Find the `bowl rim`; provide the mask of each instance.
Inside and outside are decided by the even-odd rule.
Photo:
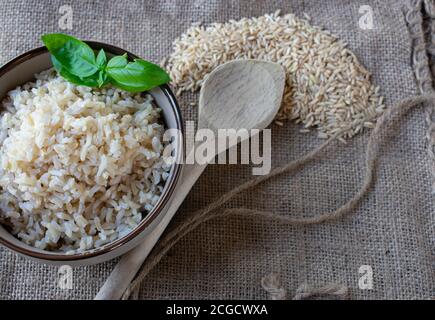
[[[153,208],[140,222],[133,230],[126,235],[101,247],[78,253],[68,254],[62,252],[53,254],[48,251],[44,252],[36,251],[17,246],[0,236],[0,243],[11,250],[28,257],[56,262],[61,261],[78,261],[95,257],[107,254],[125,245],[141,234],[160,214],[163,209],[171,198],[181,174],[182,164],[177,162],[173,164],[174,170],[170,180],[167,181],[165,185],[166,190],[160,197],[157,203]],[[28,51],[14,58],[0,67],[0,77],[3,77],[6,73],[22,63],[37,56],[48,52],[47,47],[43,46]],[[182,113],[174,94],[168,85],[164,84],[159,87],[167,98],[171,106],[174,113],[177,125],[177,129],[184,135],[184,127],[182,119]],[[140,57],[116,46],[94,41],[84,41],[94,50],[104,49],[106,52],[118,55],[127,54],[129,59],[136,59]],[[180,157],[183,153],[183,139],[180,139],[179,146]]]

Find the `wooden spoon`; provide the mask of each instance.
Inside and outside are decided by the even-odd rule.
[[[283,68],[279,65],[274,63],[254,60],[237,60],[221,65],[209,74],[201,89],[199,104],[199,116],[198,127],[211,129],[214,133],[219,129],[264,129],[272,122],[278,111],[281,103],[285,81],[285,74]],[[95,299],[120,299],[122,295],[134,277],[189,192],[208,164],[184,165],[180,184],[175,191],[175,195],[165,215],[155,229],[150,232],[142,243],[123,256],[97,295]],[[213,159],[218,154],[211,154],[209,160]]]

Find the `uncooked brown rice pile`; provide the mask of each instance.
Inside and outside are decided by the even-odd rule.
[[[37,80],[11,91],[1,105],[2,111],[0,126],[0,221],[8,225],[17,237],[28,244],[41,249],[67,252],[82,251],[99,247],[125,235],[138,225],[142,218],[141,208],[150,211],[160,196],[170,168],[163,156],[164,145],[162,138],[164,127],[160,122],[160,110],[152,104],[152,98],[148,95],[133,94],[110,87],[101,89],[77,86],[66,81],[51,70],[36,75]]]
[[[230,20],[226,23],[214,23],[207,27],[195,24],[173,43],[174,50],[166,64],[173,82],[178,87],[178,94],[184,91],[197,91],[208,74],[216,67],[228,61],[236,59],[258,59],[280,63],[285,68],[287,75],[286,86],[282,106],[276,119],[277,123],[290,119],[303,123],[305,129],[313,127],[317,128],[319,137],[325,138],[338,134],[342,139],[351,137],[366,127],[372,128],[376,119],[384,110],[383,99],[379,94],[379,88],[374,86],[370,80],[371,75],[359,62],[355,55],[349,50],[343,42],[328,32],[311,25],[307,20],[298,18],[291,14],[281,16],[277,13],[249,19],[244,18],[239,21]]]

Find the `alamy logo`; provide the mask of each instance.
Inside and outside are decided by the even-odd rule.
[[[67,265],[63,265],[59,268],[58,273],[59,276],[58,281],[58,285],[60,289],[65,290],[69,290],[73,289],[73,270],[71,266]]]
[[[185,138],[179,129],[169,129],[165,131],[163,138],[164,142],[170,142],[166,147],[163,153],[165,161],[169,164],[175,163],[194,164],[202,165],[209,164],[253,164],[252,175],[265,175],[269,173],[271,169],[271,130],[247,129],[242,128],[234,129],[219,129],[215,131],[206,128],[198,129],[195,133],[195,126],[193,121],[187,121]],[[176,150],[176,142],[185,139],[186,153],[186,159],[176,159],[173,155],[173,151]],[[260,137],[262,141],[260,144]]]
[[[63,30],[72,30],[73,28],[73,10],[71,6],[69,5],[62,5],[59,9],[59,13],[62,15],[59,20],[58,23],[60,29]]]
[[[367,5],[361,5],[359,9],[359,13],[363,15],[359,18],[359,27],[364,30],[370,30],[374,29],[373,10],[371,6]]]
[[[358,273],[363,275],[359,278],[358,284],[360,289],[365,290],[369,290],[373,289],[373,270],[371,266],[369,265],[363,265],[359,267]]]

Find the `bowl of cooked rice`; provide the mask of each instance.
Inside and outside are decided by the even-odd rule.
[[[181,159],[183,151],[182,135],[172,135],[169,140],[165,134],[170,128],[183,133],[181,113],[173,94],[167,85],[162,85],[147,92],[135,93],[125,91],[109,85],[100,89],[71,84],[53,70],[49,52],[44,46],[30,51],[14,59],[0,68],[0,243],[15,252],[38,261],[54,264],[84,265],[102,262],[118,256],[134,248],[158,224],[168,207],[181,173]],[[87,42],[90,47],[97,51],[103,49],[110,55],[121,55],[126,53],[131,60],[136,57],[122,49],[96,42]]]

